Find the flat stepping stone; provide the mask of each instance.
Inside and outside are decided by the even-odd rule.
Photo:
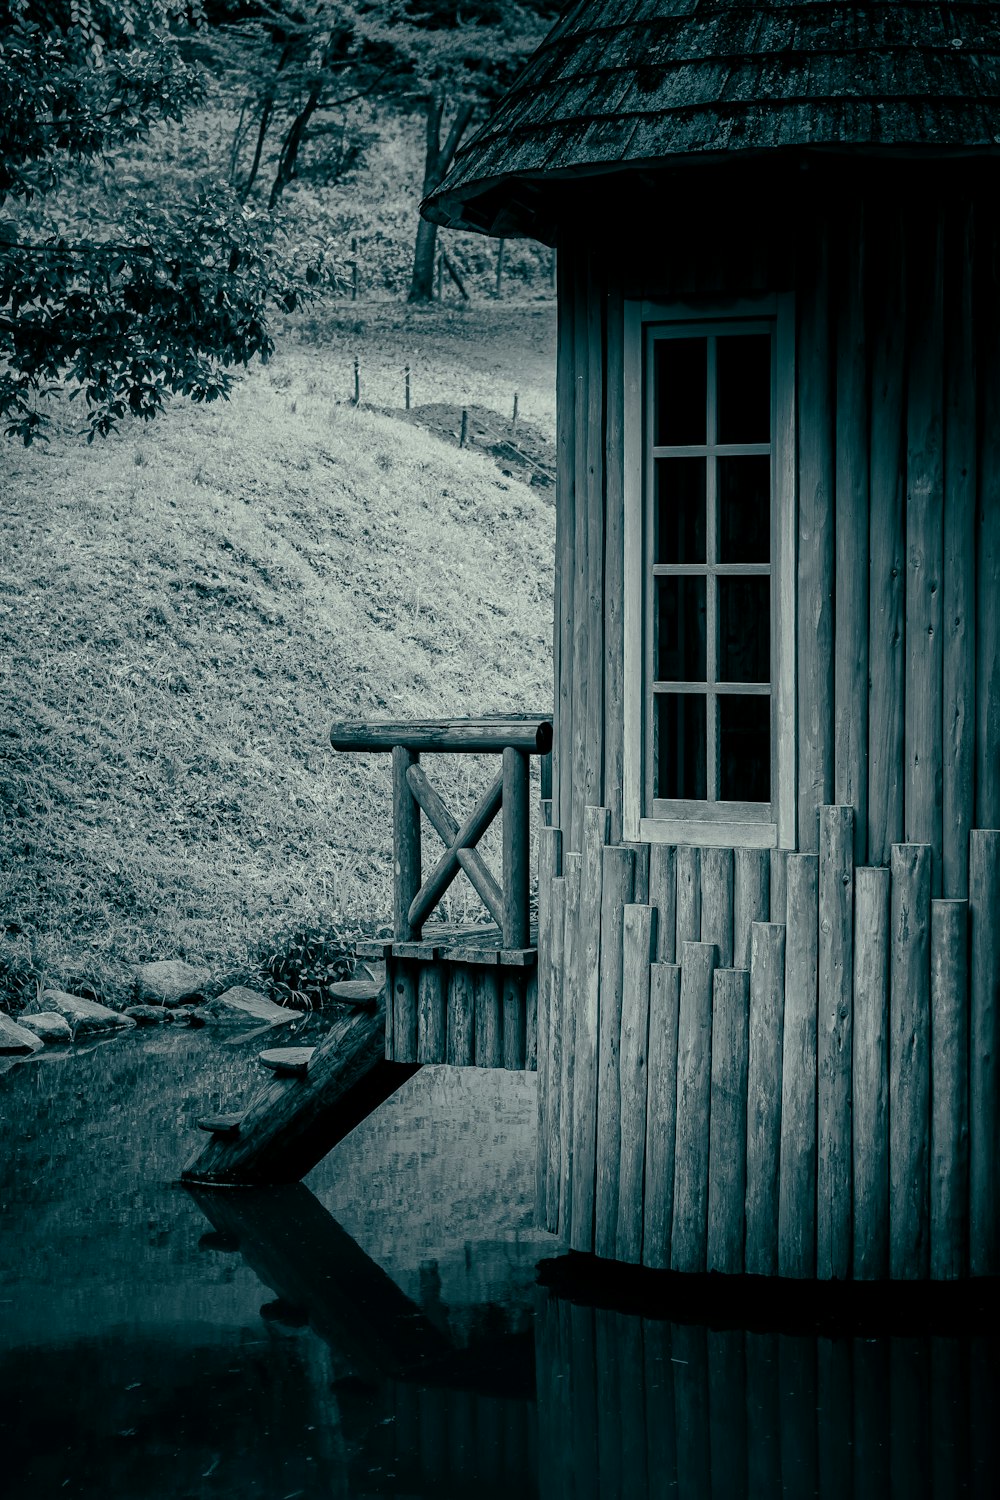
[[[249,1020],[254,1020],[270,1025],[282,1025],[301,1018],[304,1011],[278,1005],[265,996],[245,986],[235,986],[200,1007],[200,1011],[205,1019],[224,1023],[245,1024]]]
[[[63,1016],[55,1011],[25,1015],[21,1017],[18,1024],[35,1035],[44,1043],[56,1044],[73,1042],[72,1029]]]
[[[134,1029],[136,1023],[132,1018],[86,998],[62,991],[48,990],[43,993],[39,1000],[31,1002],[27,1010],[33,1014],[58,1013],[68,1022],[76,1041],[119,1030]]]
[[[289,1047],[266,1050],[259,1055],[259,1061],[267,1068],[279,1074],[305,1075],[316,1048],[312,1047]]]
[[[385,986],[373,980],[359,979],[352,979],[337,982],[327,987],[327,993],[331,998],[359,1008],[372,1008],[376,1003]]]
[[[234,1136],[238,1134],[243,1114],[220,1114],[201,1118],[197,1121],[198,1128],[208,1133],[219,1136]]]

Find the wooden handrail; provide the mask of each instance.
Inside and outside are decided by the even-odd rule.
[[[336,722],[331,726],[330,737],[332,748],[339,751],[390,752],[397,747],[446,753],[498,753],[511,748],[545,756],[551,751],[553,739],[552,721],[549,717],[533,715],[504,716],[411,722]]]
[[[543,794],[547,787],[552,741],[552,720],[537,716],[515,715],[474,719],[396,723],[335,723],[331,729],[331,745],[338,751],[391,752],[393,772],[393,931],[396,941],[419,941],[424,922],[462,869],[502,931],[504,948],[529,947],[529,849],[530,843],[529,758],[532,753],[543,756]],[[470,815],[459,826],[418,760],[421,749],[444,753],[502,753],[502,768]],[[502,807],[503,813],[503,878],[500,886],[476,846]],[[421,876],[421,809],[446,848],[425,882]]]

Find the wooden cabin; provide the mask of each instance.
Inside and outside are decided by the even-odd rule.
[[[587,0],[570,8],[423,210],[440,224],[499,236],[528,235],[558,247],[558,470],[551,826],[541,833],[538,940],[539,1208],[576,1250],[655,1268],[823,1278],[956,1278],[1000,1273],[998,1051],[1000,960],[1000,7],[990,4],[693,4],[688,0]]]

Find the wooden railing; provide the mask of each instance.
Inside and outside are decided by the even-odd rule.
[[[552,720],[538,715],[414,722],[334,723],[329,740],[336,751],[391,752],[393,779],[393,907],[394,939],[401,942],[420,940],[425,922],[459,873],[464,872],[502,933],[504,948],[517,949],[529,946],[529,837],[530,831],[529,756],[542,756],[542,796],[549,794]],[[459,824],[420,763],[420,753],[500,753],[503,764],[472,812]],[[499,885],[476,845],[503,808],[502,881]],[[441,838],[445,850],[425,880],[421,868],[421,810]]]

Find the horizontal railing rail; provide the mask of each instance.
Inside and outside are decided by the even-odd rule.
[[[530,946],[530,839],[529,758],[533,753],[541,757],[542,798],[551,794],[552,720],[538,714],[408,722],[337,722],[331,727],[330,742],[335,751],[391,753],[393,776],[393,921],[395,941],[420,941],[424,924],[460,872],[464,872],[502,933],[503,947],[513,950]],[[459,824],[420,763],[420,751],[443,753],[499,753],[503,759],[500,769],[470,814]],[[476,846],[502,809],[502,880],[499,884]],[[442,841],[445,849],[425,880],[421,868],[421,810]]]

